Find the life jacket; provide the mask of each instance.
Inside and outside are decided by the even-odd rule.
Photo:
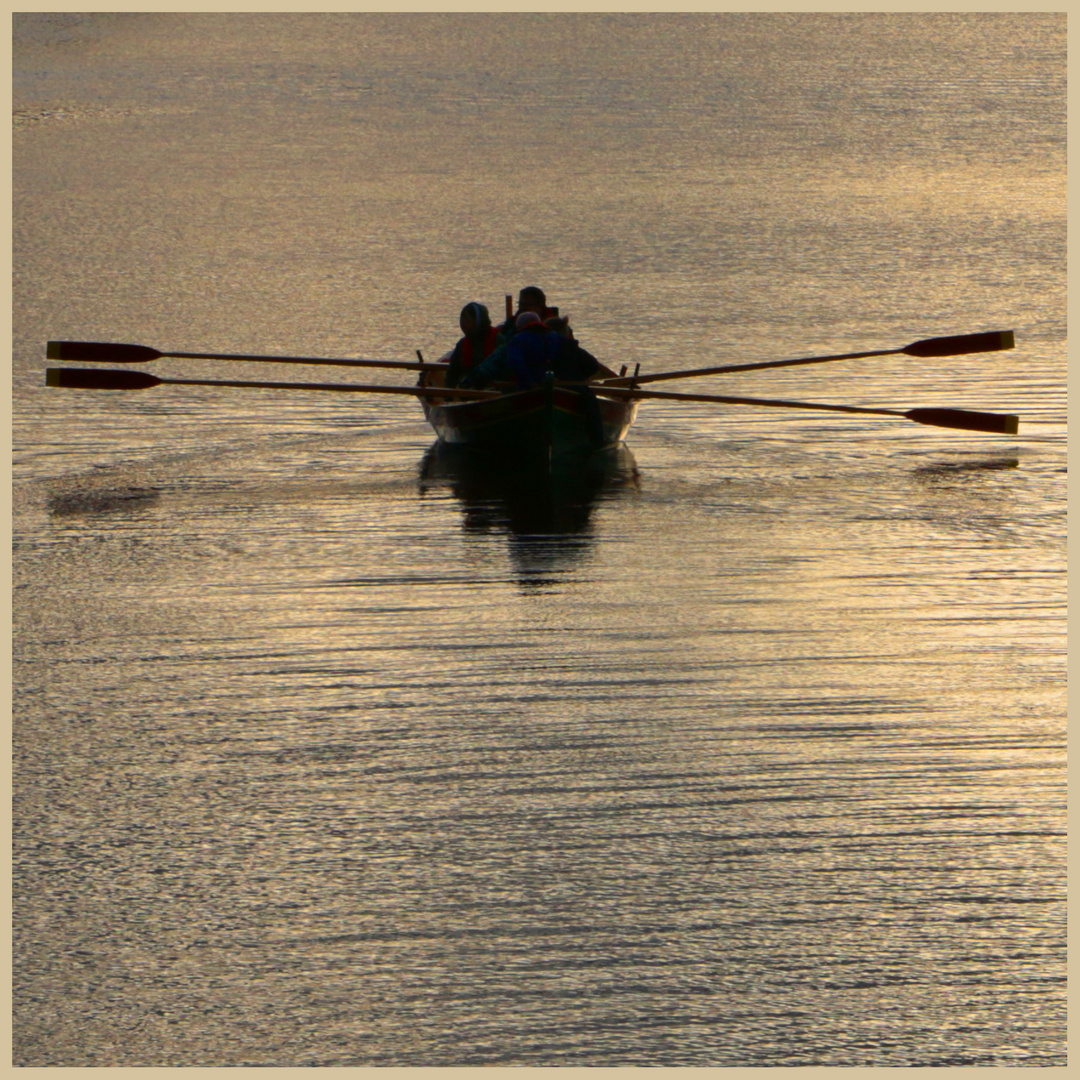
[[[460,355],[461,365],[464,370],[468,370],[488,357],[495,349],[497,330],[493,327],[489,327],[485,335],[480,349],[481,355],[476,357],[473,340],[468,337],[462,337]]]

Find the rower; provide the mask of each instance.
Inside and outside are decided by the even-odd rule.
[[[529,286],[524,288],[519,292],[518,305],[518,315],[527,312],[534,312],[543,321],[548,318],[558,316],[558,309],[547,307],[545,292],[537,286]]]
[[[555,370],[559,356],[562,339],[556,332],[548,329],[535,311],[525,311],[517,316],[515,323],[517,331],[507,344],[507,363],[510,371],[517,382],[518,389],[526,389],[543,383],[546,372]]]
[[[463,336],[456,344],[451,354],[444,384],[449,387],[456,387],[464,376],[488,357],[496,348],[497,332],[492,325],[487,307],[477,302],[470,302],[462,310],[459,316],[459,323]]]
[[[543,290],[536,286],[527,286],[520,290],[518,297],[517,312],[513,314],[511,296],[506,297],[507,306],[506,321],[497,328],[503,340],[508,340],[513,337],[517,329],[515,320],[524,313],[531,312],[537,315],[542,322],[553,317],[558,317],[560,310],[556,307],[548,307],[546,300],[546,296]]]

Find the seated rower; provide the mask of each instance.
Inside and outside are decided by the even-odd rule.
[[[467,388],[484,388],[495,382],[516,382],[518,390],[541,384],[549,362],[557,380],[571,382],[584,382],[597,377],[614,377],[615,373],[580,346],[570,334],[567,319],[549,319],[546,324],[541,323],[536,313],[525,311],[515,321],[514,335],[500,343],[487,359],[466,374],[458,385]]]
[[[448,369],[445,378],[445,386],[450,387],[458,386],[462,378],[490,356],[496,347],[497,333],[491,322],[487,307],[477,302],[471,302],[462,309],[459,318],[459,324],[464,336],[456,344],[450,356]]]
[[[538,314],[533,311],[526,311],[517,317],[515,325],[517,331],[507,344],[507,365],[520,390],[543,384],[546,372],[556,370],[563,340],[557,333],[547,328]]]
[[[516,319],[526,312],[534,312],[542,321],[558,315],[558,309],[547,306],[545,292],[537,286],[528,286],[519,291],[518,297],[517,312],[511,315],[510,310],[510,296],[507,297],[507,311],[508,319],[497,328],[503,340],[509,340],[516,331]]]
[[[586,381],[595,376],[603,366],[569,336],[568,321],[553,319],[543,323],[535,312],[526,312],[517,318],[518,331],[508,344],[507,352],[508,366],[516,377],[518,389],[523,390],[543,384],[547,372],[552,372],[558,381],[580,383],[570,388],[582,400],[591,443],[601,446],[605,438],[600,409],[595,394]]]
[[[518,315],[531,311],[538,315],[546,327],[557,332],[565,340],[561,352],[564,362],[563,372],[556,370],[556,378],[574,381],[599,377],[617,377],[617,373],[601,363],[577,345],[574,334],[569,324],[569,315],[559,317],[559,308],[547,306],[545,292],[537,286],[527,286],[519,292]],[[505,333],[505,325],[501,330]]]
[[[535,312],[525,311],[516,317],[513,332],[501,342],[487,359],[464,376],[459,385],[465,388],[482,388],[494,382],[514,382],[518,391],[542,384],[547,371],[560,369],[559,359],[565,342],[572,345],[554,331],[547,329]]]

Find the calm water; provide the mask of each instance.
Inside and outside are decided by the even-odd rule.
[[[25,1066],[550,1066],[1064,1066],[1065,420],[1065,15],[275,16],[18,14],[14,22],[15,1063]],[[408,359],[450,347],[460,306],[540,283],[598,357],[649,371],[902,346],[927,336],[1013,328],[1015,351],[938,360],[892,357],[672,383],[671,388],[899,408],[942,405],[1020,413],[1019,436],[991,436],[836,414],[646,402],[624,448],[544,481],[438,449],[414,402],[386,397],[168,387],[126,394],[44,388],[46,339],[121,340],[180,350]],[[160,360],[156,374],[392,383],[392,373]]]

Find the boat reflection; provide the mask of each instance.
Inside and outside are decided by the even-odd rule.
[[[510,553],[521,585],[527,589],[549,586],[580,562],[592,547],[592,515],[595,505],[637,489],[640,478],[632,452],[623,444],[603,451],[568,456],[549,463],[469,446],[456,446],[438,442],[427,450],[419,469],[419,494],[447,486],[462,505],[464,531],[470,534],[506,534]]]

